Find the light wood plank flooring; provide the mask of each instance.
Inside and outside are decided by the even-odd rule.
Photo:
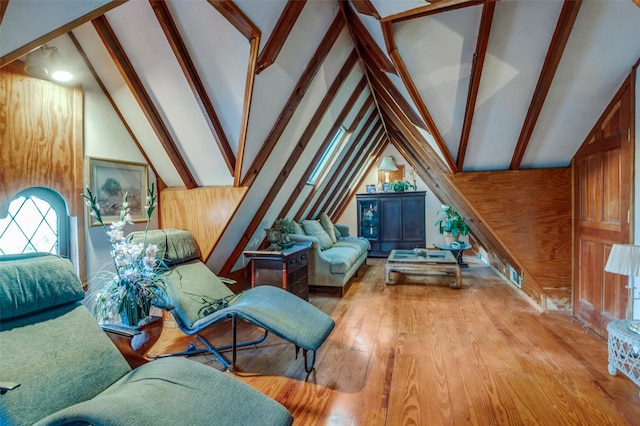
[[[412,278],[397,286],[385,286],[383,278],[384,259],[369,259],[343,299],[334,294],[312,293],[311,302],[334,318],[337,327],[317,353],[316,371],[306,378],[301,358],[294,360],[294,346],[271,335],[261,346],[239,351],[238,364],[242,372],[234,376],[287,406],[298,425],[640,425],[640,404],[637,387],[619,372],[615,378],[607,373],[607,342],[569,315],[538,312],[488,268],[477,265],[463,271],[463,289],[449,289],[449,277]],[[152,352],[180,351],[192,340],[168,325]],[[207,335],[229,338],[228,326],[215,326]],[[258,332],[246,324],[239,335],[252,336]],[[195,358],[218,369],[220,365],[200,357]]]

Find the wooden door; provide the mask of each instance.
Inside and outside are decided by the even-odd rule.
[[[575,280],[573,299],[574,314],[601,334],[606,336],[606,325],[610,320],[626,318],[629,314],[629,291],[626,287],[628,277],[605,272],[604,268],[612,245],[616,243],[629,243],[631,236],[630,231],[632,188],[633,146],[631,138],[632,90],[628,81],[620,90],[574,158],[574,188],[575,197],[574,220],[575,227],[574,274]]]

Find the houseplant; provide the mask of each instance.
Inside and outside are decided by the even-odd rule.
[[[280,231],[280,239],[278,243],[283,249],[290,247],[294,244],[290,241],[289,234],[295,233],[295,229],[293,223],[293,221],[287,218],[280,218],[275,221],[275,228]]]
[[[439,230],[440,234],[443,234],[448,244],[459,239],[459,237],[468,235],[469,231],[469,227],[464,220],[451,205],[442,204],[441,208],[438,212],[438,218],[435,223]]]
[[[128,193],[124,192],[119,220],[110,224],[109,228],[104,224],[97,198],[88,187],[83,195],[85,203],[90,209],[90,214],[102,227],[108,239],[110,247],[110,252],[115,272],[104,272],[97,279],[95,283],[98,287],[95,298],[94,315],[99,323],[114,323],[119,315],[122,325],[135,327],[146,321],[150,316],[151,305],[154,300],[164,298],[166,294],[166,286],[161,274],[167,269],[163,262],[155,257],[159,248],[153,244],[146,245],[146,237],[151,216],[157,206],[156,199],[155,186],[153,182],[148,191],[145,208],[147,223],[145,228],[144,239],[142,243],[133,243],[126,240],[123,230],[127,224],[132,224],[129,205],[127,201]]]
[[[408,182],[400,180],[394,180],[390,185],[392,191],[395,192],[401,192],[408,191],[411,186],[412,185]]]

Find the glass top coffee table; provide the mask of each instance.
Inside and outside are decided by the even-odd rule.
[[[420,275],[427,275],[435,272],[455,275],[455,281],[449,285],[453,288],[460,288],[462,283],[460,266],[452,253],[448,250],[431,250],[421,249],[416,251],[410,250],[392,250],[385,265],[385,283],[391,285],[396,283],[391,277],[391,272]]]

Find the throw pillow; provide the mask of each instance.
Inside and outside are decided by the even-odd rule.
[[[337,242],[337,237],[335,233],[335,229],[333,224],[331,220],[327,214],[325,213],[321,213],[320,218],[320,222],[323,228],[327,233],[331,239],[333,244]]]
[[[336,238],[336,239],[340,239],[342,236],[342,235],[338,228],[334,226],[334,231]]]
[[[306,234],[318,238],[321,250],[330,249],[333,245],[332,240],[326,232],[318,220],[303,220],[302,225]]]
[[[292,234],[299,234],[304,235],[305,233],[301,226],[297,222],[293,221],[291,223]]]

